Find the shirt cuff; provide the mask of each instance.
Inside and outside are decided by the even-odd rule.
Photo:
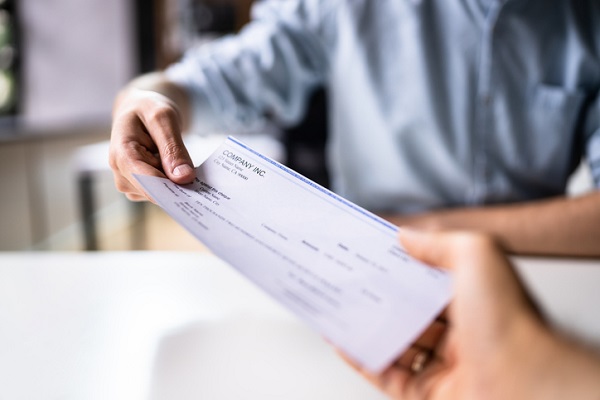
[[[594,183],[594,186],[598,189],[600,189],[600,128],[590,139],[588,143],[587,150],[587,157]]]

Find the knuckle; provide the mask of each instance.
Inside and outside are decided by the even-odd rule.
[[[123,193],[127,193],[130,191],[131,187],[128,182],[127,182],[123,179],[116,179],[115,182],[115,186],[119,192]]]
[[[108,163],[112,171],[116,173],[120,170],[119,163],[119,152],[117,151],[111,146],[109,150],[109,152]]]
[[[147,118],[151,121],[162,126],[169,125],[176,123],[178,124],[178,113],[170,106],[165,104],[161,104],[155,106],[148,110]]]
[[[109,167],[112,169],[110,170],[116,171],[118,168],[116,160],[116,157],[113,155],[115,154],[110,153],[109,156],[109,161],[108,159]]]
[[[174,159],[178,158],[181,153],[181,149],[180,147],[176,142],[172,141],[167,141],[164,145],[162,149],[162,155],[169,159]]]
[[[138,201],[139,196],[136,195],[132,193],[125,193],[125,197],[126,196],[128,200],[133,201]]]

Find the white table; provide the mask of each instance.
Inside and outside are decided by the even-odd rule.
[[[211,255],[199,253],[131,252],[127,253],[0,253],[0,399],[59,399],[63,400],[102,399],[262,399],[385,399],[382,395],[350,370],[320,338],[228,266]],[[518,259],[519,270],[527,285],[556,325],[600,346],[600,261]]]

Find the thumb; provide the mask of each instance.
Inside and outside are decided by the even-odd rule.
[[[180,112],[175,104],[169,99],[157,93],[145,91],[144,95],[149,102],[146,108],[146,112],[142,113],[140,116],[149,134],[156,145],[160,158],[163,170],[166,176],[175,183],[182,184],[191,183],[195,176],[192,160],[183,142]]]
[[[402,244],[410,255],[428,264],[455,271],[455,290],[461,303],[466,302],[472,304],[468,308],[473,309],[473,304],[477,304],[476,308],[495,314],[498,320],[513,315],[516,311],[523,312],[535,312],[535,306],[525,291],[513,267],[500,248],[491,237],[481,234],[465,232],[444,233],[440,232],[423,232],[404,228],[399,231],[399,238]]]
[[[398,236],[401,244],[408,253],[413,257],[427,264],[439,266],[444,266],[445,262],[448,257],[448,250],[443,247],[443,234],[435,232],[426,232],[410,228],[403,227],[399,231]]]
[[[195,173],[193,167],[193,163],[183,141],[182,136],[176,126],[164,130],[159,134],[152,135],[157,147],[159,154],[163,170],[166,176],[172,181],[179,184],[184,184],[191,183],[195,177]]]
[[[189,183],[193,181],[195,174],[192,161],[181,137],[172,137],[163,144],[162,149],[160,153],[163,170],[169,179],[176,183],[183,184]]]
[[[488,269],[490,265],[509,264],[507,259],[492,237],[483,234],[464,231],[446,232],[421,231],[410,228],[401,228],[399,232],[399,240],[409,254],[413,257],[425,263],[447,269],[456,270],[464,269],[466,264],[474,264],[479,265],[483,268]]]

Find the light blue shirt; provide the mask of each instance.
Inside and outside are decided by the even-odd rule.
[[[259,126],[267,112],[284,123],[292,124],[302,117],[308,95],[317,85],[324,85],[328,93],[330,128],[327,152],[334,191],[369,209],[378,211],[417,212],[434,208],[524,201],[564,194],[568,178],[583,156],[588,159],[597,188],[600,184],[600,0],[281,0],[264,2],[254,9],[253,21],[239,35],[227,37],[190,52],[167,72],[171,79],[187,87],[193,98],[195,126],[224,129],[233,134],[241,127]]]

